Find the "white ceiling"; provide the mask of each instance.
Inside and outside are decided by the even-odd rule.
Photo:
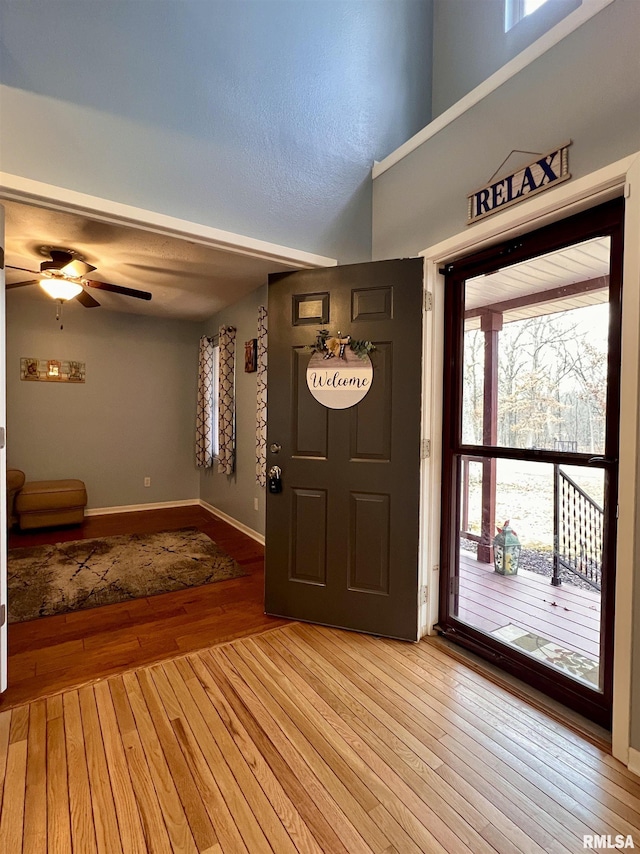
[[[87,278],[152,292],[152,301],[146,301],[89,288],[90,294],[100,302],[102,308],[115,311],[202,321],[266,283],[268,274],[310,265],[287,263],[253,252],[222,248],[136,226],[131,226],[94,219],[81,213],[62,211],[20,202],[0,199],[5,211],[5,259],[7,284],[35,279],[30,273],[9,269],[11,265],[38,271],[40,263],[49,256],[40,250],[44,246],[73,250],[98,269]],[[50,299],[36,284],[30,287],[45,299]],[[19,291],[8,290],[7,300]]]

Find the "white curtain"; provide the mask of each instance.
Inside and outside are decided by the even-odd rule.
[[[214,390],[213,385],[214,348],[212,338],[203,336],[200,340],[199,353],[199,367],[195,450],[197,466],[203,468],[211,467],[214,459],[213,448],[213,426],[212,407]]]
[[[234,327],[221,326],[219,334],[219,368],[218,391],[218,471],[225,474],[231,474],[234,469],[235,447],[235,411],[234,388],[235,360],[235,347],[236,331]]]
[[[263,488],[266,484],[266,442],[267,420],[267,309],[261,305],[258,310],[257,378],[256,438],[256,481]]]

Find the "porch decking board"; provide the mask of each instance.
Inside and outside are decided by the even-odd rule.
[[[549,578],[522,570],[515,576],[502,576],[495,573],[492,566],[481,563],[461,551],[460,560],[460,589],[458,615],[462,620],[483,631],[490,633],[508,624],[513,624],[588,657],[597,659],[599,655],[600,625],[600,598],[598,594],[565,584],[559,587],[552,587]]]

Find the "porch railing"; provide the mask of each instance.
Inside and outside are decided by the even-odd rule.
[[[554,586],[560,586],[562,579],[561,575],[563,570],[581,579],[595,589],[600,591],[602,576],[603,518],[603,509],[556,463],[554,469],[554,541],[553,570],[551,582]],[[470,530],[469,496],[470,478],[470,463],[483,463],[484,457],[463,455],[461,459],[461,501],[460,536],[478,544],[482,542],[482,536]]]
[[[559,464],[554,464],[554,560],[552,584],[558,587],[561,583],[561,573],[563,569],[578,577],[599,591],[601,587],[602,572],[603,520],[603,509],[574,481],[561,469]]]
[[[480,535],[469,530],[469,493],[470,479],[469,464],[475,462],[482,464],[485,458],[478,456],[463,455],[461,456],[462,472],[462,491],[460,530],[460,536],[473,542],[480,543],[481,539]]]

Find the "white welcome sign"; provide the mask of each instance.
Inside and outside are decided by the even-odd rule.
[[[344,352],[344,357],[336,357],[326,358],[322,353],[315,353],[310,359],[306,374],[308,388],[315,399],[325,407],[333,409],[344,409],[354,406],[364,398],[370,389],[373,379],[373,367],[368,355],[363,358],[358,357],[347,345]]]

